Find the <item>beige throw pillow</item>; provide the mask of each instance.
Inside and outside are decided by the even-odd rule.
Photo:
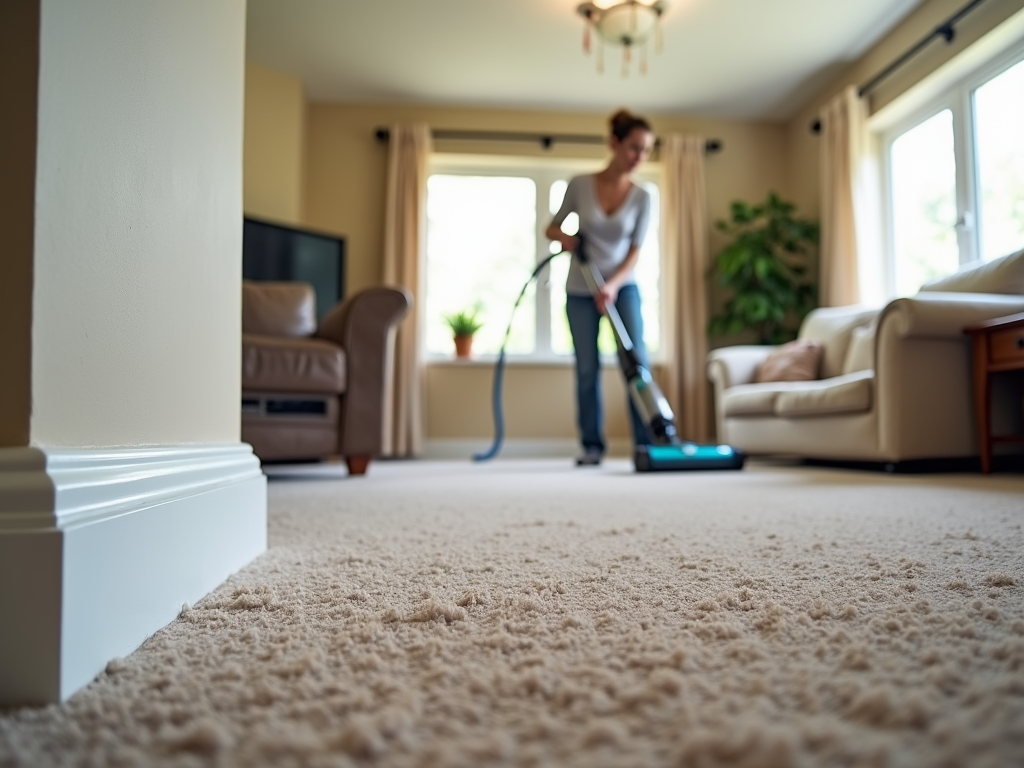
[[[818,378],[822,354],[822,345],[818,341],[811,339],[800,339],[780,346],[771,352],[757,370],[754,378],[757,383],[769,382],[814,380]]]
[[[818,371],[818,378],[831,378],[841,374],[854,328],[864,325],[875,319],[879,312],[877,308],[857,307],[829,307],[815,309],[805,318],[801,326],[799,338],[816,340],[822,345],[821,362]]]

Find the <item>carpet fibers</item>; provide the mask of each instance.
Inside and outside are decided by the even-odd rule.
[[[275,469],[270,484],[270,550],[151,638],[129,658],[113,660],[96,680],[62,706],[0,712],[0,765],[171,766],[646,766],[776,768],[795,766],[1024,766],[1024,477],[894,476],[754,463],[743,473],[633,475],[625,461],[577,471],[564,461],[507,461],[480,466],[453,462],[377,463],[365,479],[349,479],[333,464]]]

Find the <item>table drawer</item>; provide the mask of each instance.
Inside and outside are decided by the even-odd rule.
[[[990,353],[991,361],[995,363],[1024,362],[1024,325],[990,333]]]

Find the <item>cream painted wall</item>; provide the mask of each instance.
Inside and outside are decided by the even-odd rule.
[[[346,236],[348,248],[347,278],[351,291],[381,282],[387,147],[374,138],[374,129],[400,122],[423,121],[437,128],[604,134],[606,114],[473,109],[435,106],[328,104],[309,105],[304,203],[304,221],[307,225]],[[684,116],[650,115],[651,122],[658,133],[691,132],[722,140],[725,151],[708,157],[707,174],[709,208],[712,220],[726,216],[734,199],[759,200],[770,188],[788,194],[785,158],[785,127],[777,124],[689,118]],[[574,438],[575,411],[572,367],[525,365],[506,368],[505,404],[509,438]],[[427,438],[485,438],[493,432],[490,408],[491,367],[485,365],[429,365],[425,381]],[[598,163],[606,156],[603,147],[556,145],[550,152],[526,144],[438,142],[437,151],[594,158]],[[604,375],[608,438],[628,438],[624,392],[617,370],[611,369]],[[722,244],[714,234],[712,249]]]
[[[178,0],[172,3],[139,3],[128,0],[43,0],[40,39],[39,112],[35,220],[35,277],[33,295],[31,444],[38,446],[132,446],[162,444],[237,442],[239,436],[242,143],[245,0]]]
[[[861,85],[869,80],[964,6],[964,0],[925,0],[888,34],[856,61],[852,62],[817,95],[802,106],[786,127],[786,153],[789,163],[789,186],[796,202],[810,214],[817,215],[819,208],[819,139],[808,128],[827,101],[849,84]],[[885,106],[1023,8],[1024,0],[999,0],[981,4],[956,25],[956,37],[950,45],[936,39],[928,47],[885,80],[872,93],[870,107],[872,114]]]
[[[576,437],[575,382],[572,369],[569,365],[511,364],[506,366],[503,403],[506,421],[506,437],[510,439],[536,440],[551,439],[565,440]],[[437,363],[427,366],[425,385],[428,396],[426,435],[432,439],[456,439],[479,438],[483,449],[493,436],[492,400],[493,366],[453,361],[449,364]],[[618,366],[608,366],[602,370],[602,382],[606,432],[609,439],[628,439],[631,433],[627,418],[627,395]],[[655,367],[654,375],[660,384],[664,384],[661,370]]]
[[[302,190],[306,103],[302,82],[298,78],[247,61],[245,69],[245,118],[243,207],[247,215],[290,224],[299,224],[302,219]]]
[[[28,443],[31,394],[31,337],[33,257],[33,205],[35,182],[36,128],[39,45],[39,0],[10,0],[0,4],[0,74],[5,110],[0,126],[0,231],[4,231],[4,248],[0,262],[0,358],[2,365],[0,376],[0,447],[24,446]]]
[[[604,134],[606,114],[454,108],[433,106],[367,105],[311,103],[308,118],[304,221],[308,225],[348,237],[348,284],[354,289],[379,283],[382,278],[383,219],[388,145],[375,140],[374,129],[398,122],[423,121],[436,128]],[[786,193],[785,127],[778,124],[649,115],[656,132],[692,132],[724,141],[724,151],[709,157],[707,166],[709,211],[713,219],[726,216],[732,199],[762,197],[770,188]],[[592,158],[599,161],[606,156],[602,147],[556,145],[550,152],[519,143],[437,142],[436,151]]]

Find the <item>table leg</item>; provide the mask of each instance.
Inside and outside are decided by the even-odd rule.
[[[973,343],[974,393],[981,465],[982,472],[986,474],[991,473],[991,458],[992,452],[990,414],[990,381],[988,369],[988,335],[983,333],[975,333]]]

